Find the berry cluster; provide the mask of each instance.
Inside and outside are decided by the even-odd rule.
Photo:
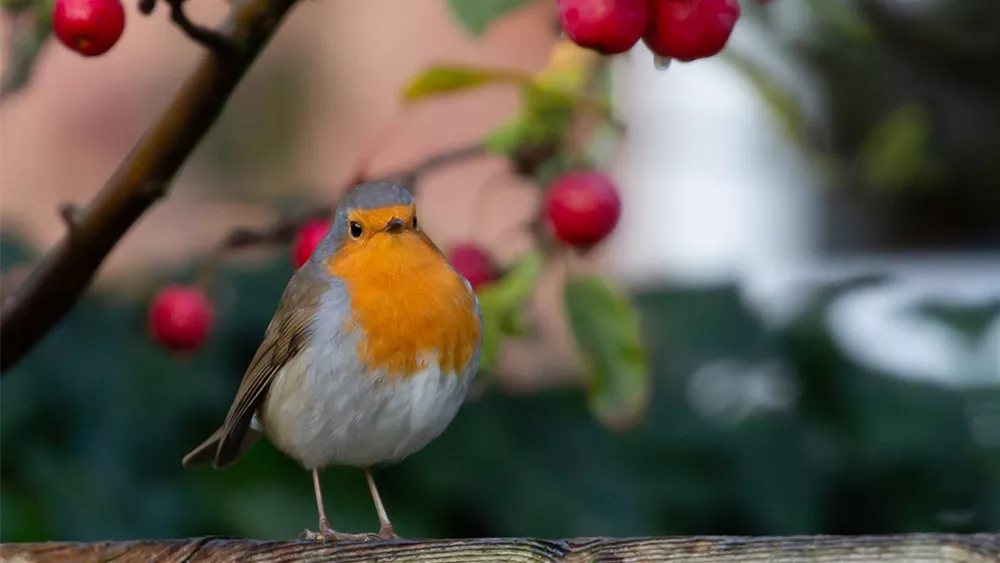
[[[727,43],[741,12],[737,0],[556,0],[560,24],[567,36],[578,45],[609,55],[624,53],[636,45],[640,39],[655,55],[687,62],[717,55]]]

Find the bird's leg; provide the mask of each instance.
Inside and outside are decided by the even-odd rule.
[[[307,529],[300,534],[301,539],[320,541],[369,541],[380,537],[374,534],[354,534],[338,532],[332,528],[325,514],[324,506],[319,478],[318,469],[314,468],[312,471],[312,475],[319,517],[319,532],[314,532]]]
[[[399,539],[400,537],[395,532],[380,497],[371,472],[371,468],[365,467],[364,472],[378,516],[380,524],[380,528],[378,536],[385,539]]]

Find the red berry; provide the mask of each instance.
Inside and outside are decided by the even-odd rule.
[[[474,290],[497,279],[498,273],[489,255],[480,247],[474,244],[467,243],[453,246],[448,253],[450,262],[455,269],[467,279]]]
[[[570,39],[578,45],[595,50],[606,55],[623,53],[631,49],[641,38],[647,23],[647,0],[556,0],[560,25]]]
[[[54,33],[64,45],[85,56],[97,56],[105,53],[113,47],[122,35],[125,23],[125,12],[120,0],[56,0],[53,7],[52,22]]]
[[[148,327],[154,340],[167,349],[178,351],[192,351],[201,347],[207,339],[214,323],[214,312],[212,304],[200,288],[180,285],[168,285],[156,293],[151,302],[148,314]]]
[[[555,180],[547,187],[544,208],[544,212],[554,231],[557,238],[567,245],[582,248],[588,248],[602,241],[613,231],[620,219],[622,205],[618,190],[612,179],[604,173],[589,171],[568,172]]]
[[[741,13],[737,0],[650,0],[650,15],[643,39],[648,48],[657,55],[687,62],[716,55],[727,43],[734,27]]]
[[[300,268],[310,257],[316,247],[328,232],[331,226],[331,222],[326,219],[313,219],[304,223],[299,230],[294,241],[292,257],[293,265],[296,269]]]

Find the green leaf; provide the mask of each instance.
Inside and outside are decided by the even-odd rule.
[[[493,367],[499,355],[501,341],[504,335],[516,334],[522,330],[520,316],[521,310],[534,291],[543,263],[541,255],[533,250],[524,256],[500,279],[479,289],[478,296],[483,317],[484,331],[483,352],[480,359],[479,369],[485,371]]]
[[[909,185],[927,182],[940,172],[938,164],[934,162],[930,149],[932,133],[932,118],[927,110],[918,104],[906,104],[895,109],[880,122],[875,125],[865,140],[862,152],[867,181],[872,185],[885,190],[897,191]]]
[[[649,401],[650,379],[646,355],[640,340],[638,314],[631,303],[600,278],[587,276],[567,278],[565,289],[565,305],[574,337],[578,348],[585,358],[591,371],[589,395],[589,408],[605,426],[617,430],[622,430],[634,424],[644,415]]]
[[[530,251],[523,256],[504,276],[495,282],[480,288],[478,295],[481,307],[489,307],[495,310],[504,311],[520,307],[532,294],[543,264],[542,255],[536,251]]]
[[[528,4],[531,0],[448,0],[448,6],[453,18],[465,28],[472,36],[481,36],[495,20],[524,5]]]
[[[524,147],[533,145],[540,146],[551,140],[560,139],[572,120],[574,105],[577,99],[557,90],[539,88],[529,84],[523,90],[524,104],[519,113],[493,130],[484,140],[484,145],[488,150],[497,154],[509,157],[514,155]]]
[[[488,371],[492,369],[499,357],[503,335],[500,316],[483,310],[483,347],[478,366],[478,370],[483,371]]]
[[[583,99],[575,93],[559,84],[543,85],[536,83],[528,83],[523,90],[524,105],[528,113],[536,118],[545,121],[550,127],[568,125],[576,105]]]
[[[543,141],[545,136],[544,130],[525,113],[520,113],[510,120],[500,125],[485,137],[483,144],[487,150],[496,154],[509,157],[513,155],[522,147],[531,143],[539,143]]]
[[[480,68],[468,66],[448,65],[437,65],[426,69],[414,78],[410,82],[403,90],[402,94],[404,101],[412,101],[439,94],[452,93],[477,87],[490,83],[503,82],[523,84],[531,80],[530,76],[515,70]]]

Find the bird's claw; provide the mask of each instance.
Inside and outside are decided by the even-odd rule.
[[[403,539],[399,535],[395,533],[394,529],[390,526],[382,526],[377,535],[380,539],[387,540],[396,540]]]
[[[317,541],[325,543],[329,542],[338,543],[346,543],[376,541],[386,539],[379,534],[365,533],[355,534],[338,532],[332,529],[329,525],[325,526],[321,524],[319,533],[306,529],[300,533],[299,538],[306,541]]]

